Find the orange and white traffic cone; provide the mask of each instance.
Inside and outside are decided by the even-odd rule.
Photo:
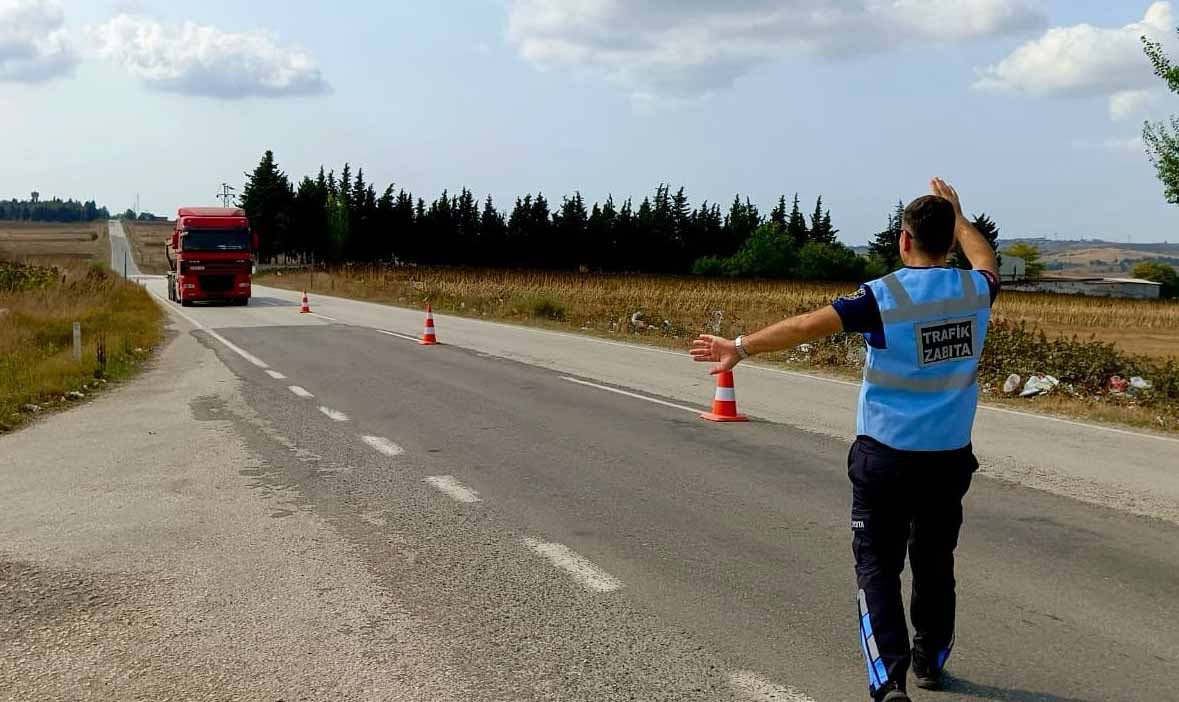
[[[422,345],[435,345],[439,344],[436,335],[432,310],[432,306],[428,304],[426,313],[427,313],[423,335],[419,343]]]
[[[311,313],[308,297],[305,290],[302,297],[302,305],[300,311],[301,314]]]
[[[717,385],[711,412],[701,414],[700,417],[709,421],[720,422],[744,422],[749,421],[745,416],[738,414],[736,400],[734,384],[734,376],[732,371],[726,371],[717,375]]]

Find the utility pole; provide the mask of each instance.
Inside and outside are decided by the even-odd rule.
[[[233,194],[234,188],[226,183],[221,183],[221,192],[216,197],[222,200],[223,206],[228,208],[231,204],[236,204],[236,195]]]

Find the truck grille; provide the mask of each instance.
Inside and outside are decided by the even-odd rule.
[[[233,275],[202,275],[198,277],[201,290],[208,292],[226,292],[233,289],[235,279]]]

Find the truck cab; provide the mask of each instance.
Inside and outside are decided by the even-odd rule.
[[[223,301],[239,305],[248,305],[258,241],[256,234],[252,233],[244,210],[237,208],[185,207],[178,210],[174,231],[165,248],[170,270],[168,274],[169,299],[185,306],[201,301]]]

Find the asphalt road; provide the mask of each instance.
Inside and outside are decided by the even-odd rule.
[[[121,221],[117,220],[108,220],[109,236],[111,251],[111,268],[122,276],[125,272],[127,277],[141,276],[141,272],[136,263],[130,242],[127,237]]]
[[[749,425],[712,425],[693,416],[712,396],[708,379],[684,357],[582,338],[444,317],[437,324],[444,347],[413,344],[419,313],[311,296],[316,315],[300,315],[292,293],[257,287],[251,308],[186,308],[180,328],[210,346],[237,378],[250,415],[230,422],[236,436],[266,464],[258,484],[298,494],[293,509],[317,515],[349,542],[381,588],[394,595],[447,654],[446,664],[475,685],[465,699],[770,699],[824,702],[865,699],[866,679],[857,644],[845,464],[853,387],[750,367],[737,373],[742,409],[760,418]],[[986,468],[969,495],[959,563],[960,622],[948,700],[1143,701],[1173,698],[1179,641],[1174,594],[1179,593],[1178,442],[1165,437],[1102,429],[1006,412],[982,412],[976,439]],[[162,298],[160,282],[147,283]]]

